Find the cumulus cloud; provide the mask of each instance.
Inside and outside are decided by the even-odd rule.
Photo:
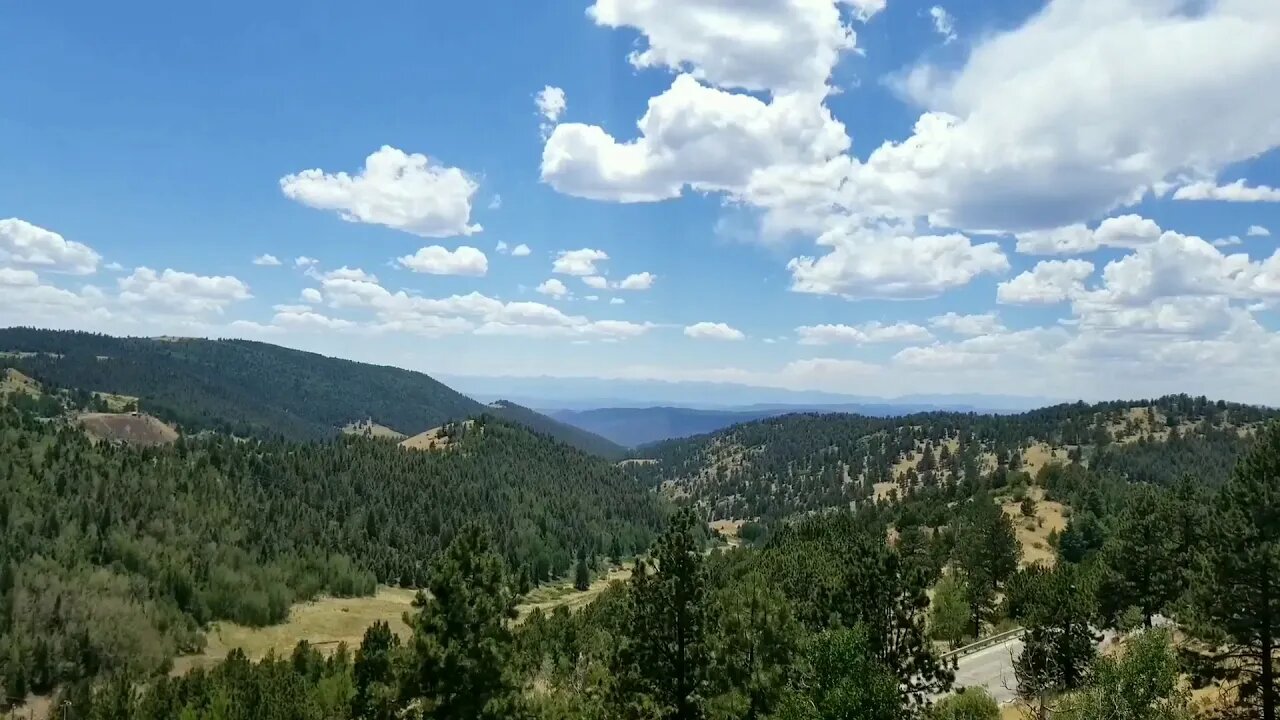
[[[1003,332],[1005,328],[998,318],[997,314],[993,312],[977,314],[958,314],[954,312],[948,312],[942,315],[936,316],[929,319],[930,326],[936,329],[944,330],[963,336],[977,336]]]
[[[609,285],[608,280],[601,276],[592,275],[583,277],[582,280],[587,286],[597,289],[606,289]]]
[[[511,251],[511,255],[514,257],[523,257],[531,254],[531,250],[529,246],[523,243],[515,246]]]
[[[686,336],[699,340],[739,341],[745,339],[745,333],[724,323],[699,322],[692,325],[686,326],[683,331]]]
[[[594,249],[585,248],[571,251],[560,251],[553,263],[553,272],[560,274],[576,276],[592,276],[600,274],[595,263],[608,260],[609,256],[605,252]]]
[[[252,263],[259,266],[280,266],[282,263],[278,258],[270,254],[263,254],[253,258]]]
[[[567,103],[565,94],[562,88],[547,85],[535,95],[535,103],[539,114],[542,119],[540,127],[544,138],[545,139],[557,122],[567,107]]]
[[[947,290],[966,284],[980,274],[1006,272],[1009,267],[1007,259],[996,242],[973,244],[968,237],[960,234],[914,236],[907,234],[855,228],[829,231],[818,238],[818,244],[832,248],[831,252],[818,258],[803,256],[792,259],[787,266],[793,276],[792,291],[836,295],[851,298],[882,298],[901,299],[934,297]]]
[[[168,269],[159,272],[147,267],[138,267],[129,276],[119,279],[119,299],[126,304],[146,305],[158,311],[192,314],[210,313],[221,314],[230,304],[251,298],[247,284],[232,276],[204,276]]]
[[[1272,235],[1266,227],[1260,225],[1251,225],[1247,230],[1246,235],[1250,237],[1264,237]]]
[[[400,265],[415,272],[436,275],[484,276],[487,272],[488,266],[487,258],[483,252],[471,246],[461,246],[452,251],[440,246],[428,246],[419,249],[415,254],[401,257],[396,260]]]
[[[884,324],[874,320],[857,326],[838,324],[825,324],[797,327],[795,331],[802,345],[824,345],[840,343],[866,344],[871,343],[906,343],[928,341],[933,335],[925,328],[914,323],[904,322]]]
[[[625,299],[617,297],[614,297],[609,300],[609,304],[614,305],[618,305],[625,304]]]
[[[302,291],[300,296],[303,301],[309,303],[319,303],[323,301],[323,297],[320,291],[314,288],[307,288]]]
[[[364,169],[353,176],[345,172],[329,173],[319,169],[312,169],[280,178],[281,189],[287,197],[312,208],[336,211],[346,221],[381,225],[424,237],[443,237],[474,234],[481,231],[481,225],[470,223],[471,201],[479,185],[462,170],[434,163],[424,154],[410,153],[385,145],[366,158]]]
[[[943,38],[944,44],[948,44],[956,40],[956,34],[954,30],[954,17],[943,7],[936,5],[930,8],[929,12],[935,32]]]
[[[1225,185],[1219,185],[1210,181],[1200,181],[1179,187],[1172,196],[1176,200],[1244,202],[1280,202],[1280,188],[1275,188],[1264,185],[1249,186],[1243,178]]]
[[[294,266],[297,268],[308,268],[318,264],[319,261],[315,258],[304,256],[299,256],[294,259]]]
[[[629,275],[617,284],[617,288],[623,290],[645,290],[651,288],[657,277],[650,272],[642,272]]]
[[[1052,304],[1065,301],[1084,292],[1084,281],[1091,276],[1095,268],[1093,264],[1085,260],[1074,259],[1062,261],[1042,261],[1036,264],[1032,270],[1024,272],[1010,280],[999,283],[997,290],[997,301],[1006,304]]]
[[[102,257],[90,247],[81,243],[67,240],[59,234],[17,218],[0,219],[0,261],[19,266],[34,267],[42,270],[77,275],[94,274]]]
[[[1155,240],[1161,235],[1161,228],[1153,221],[1135,214],[1128,214],[1105,219],[1092,231],[1082,223],[1048,230],[1031,231],[1017,234],[1017,252],[1042,255],[1059,254],[1077,254],[1089,252],[1104,246],[1126,248],[1137,247]]]
[[[536,289],[537,292],[557,298],[561,298],[568,294],[568,288],[559,279],[551,278],[540,284]]]

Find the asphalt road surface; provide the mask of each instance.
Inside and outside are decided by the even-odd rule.
[[[1016,699],[1017,682],[1014,670],[1014,663],[1023,650],[1023,642],[1020,637],[1015,637],[958,659],[954,687],[983,687],[999,702],[1004,703]]]

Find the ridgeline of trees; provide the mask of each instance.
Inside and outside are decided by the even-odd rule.
[[[491,418],[449,426],[450,446],[444,451],[414,452],[377,440],[343,438],[320,444],[236,440],[223,436],[182,440],[170,447],[143,449],[93,443],[79,430],[0,405],[0,683],[10,697],[111,671],[159,671],[175,653],[200,649],[202,625],[218,618],[259,626],[284,620],[291,603],[319,594],[369,595],[377,582],[420,588],[427,580],[429,564],[467,523],[476,522],[493,531],[500,558],[528,584],[568,575],[578,552],[621,557],[646,548],[662,520],[660,502],[611,464]]]
[[[756,518],[778,520],[800,512],[845,507],[870,497],[875,483],[900,482],[902,494],[914,487],[962,486],[967,496],[983,481],[995,487],[1021,482],[1019,460],[1023,451],[1037,442],[1068,449],[1073,460],[1085,463],[1103,473],[1141,482],[1168,483],[1188,473],[1213,486],[1221,485],[1250,440],[1242,431],[1280,415],[1269,409],[1176,394],[1152,400],[1061,405],[1013,415],[931,412],[887,419],[845,414],[793,414],[737,425],[712,434],[657,443],[636,449],[634,456],[657,462],[630,465],[633,475],[650,485],[675,484],[713,518]],[[895,464],[907,458],[915,459],[902,480],[894,471]],[[994,472],[985,467],[993,458]]]
[[[242,437],[312,440],[331,438],[346,424],[369,419],[409,435],[484,413],[502,417],[589,452],[613,459],[624,456],[624,449],[605,439],[514,404],[489,408],[418,372],[339,359],[258,342],[234,339],[212,340],[193,338],[121,338],[91,333],[23,328],[0,329],[0,351],[22,354],[0,358],[0,364],[13,367],[47,385],[138,396],[139,409],[173,423],[188,432],[211,430]]]

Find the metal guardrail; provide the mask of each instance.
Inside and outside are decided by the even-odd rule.
[[[1011,630],[986,637],[970,644],[942,654],[942,658],[957,658],[966,656],[995,645],[1001,644],[1009,640],[1019,638],[1026,632],[1024,628],[1019,627]]]

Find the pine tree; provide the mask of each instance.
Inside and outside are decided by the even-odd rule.
[[[996,593],[1002,583],[1010,577],[1017,568],[1020,546],[1010,520],[994,502],[981,497],[975,499],[966,513],[957,537],[956,547],[958,567],[966,584],[975,637],[981,636],[981,624],[992,610]]]
[[[719,593],[714,604],[718,625],[714,640],[715,645],[713,674],[726,692],[738,692],[745,696],[745,709],[741,716],[745,720],[754,720],[770,715],[776,708],[788,683],[793,677],[800,650],[801,629],[794,617],[784,595],[758,574],[752,574]]]
[[[494,551],[488,534],[473,523],[461,529],[433,568],[428,586],[429,592],[420,613],[413,619],[411,668],[402,686],[402,700],[419,705],[426,717],[441,720],[464,718],[479,720],[505,720],[519,715],[519,688],[513,676],[514,666],[510,659],[512,639],[508,621],[515,617],[515,597],[508,582],[503,561]]]
[[[1239,688],[1241,702],[1250,704],[1263,720],[1276,720],[1279,691],[1275,670],[1276,650],[1280,637],[1280,423],[1273,423],[1259,435],[1252,450],[1238,463],[1229,482],[1220,490],[1208,528],[1208,545],[1194,591],[1197,607],[1208,626],[1196,629],[1208,648],[1205,653],[1218,662],[1220,671],[1243,681]]]
[[[647,573],[640,562],[630,584],[630,604],[625,625],[626,636],[616,659],[616,668],[619,712],[625,717],[636,717],[655,710],[661,718],[672,720],[693,720],[704,717],[704,705],[709,689],[709,654],[706,640],[708,619],[704,562],[696,535],[697,521],[692,511],[686,508],[675,514],[669,527],[655,544],[653,551],[656,569]]]
[[[352,717],[368,720],[390,720],[394,709],[390,701],[395,682],[393,662],[400,645],[399,639],[385,621],[379,621],[366,630],[361,644],[356,653],[352,672],[355,692],[351,704]]]
[[[1100,638],[1093,630],[1092,625],[1096,612],[1090,579],[1078,566],[1064,565],[1050,571],[1029,576],[1029,587],[1024,588],[1024,649],[1014,666],[1020,694],[1030,702],[1043,704],[1044,698],[1050,694],[1077,689],[1083,685],[1089,668],[1097,654],[1097,643]]]
[[[586,591],[590,586],[590,577],[585,550],[580,550],[578,556],[575,571],[574,588],[579,591]]]
[[[1140,610],[1145,628],[1151,628],[1153,616],[1162,612],[1177,599],[1180,593],[1181,579],[1177,556],[1177,533],[1173,526],[1171,509],[1162,491],[1150,486],[1136,486],[1131,491],[1124,509],[1103,553],[1104,576],[1100,594],[1105,616],[1113,622],[1128,608],[1135,607]]]

